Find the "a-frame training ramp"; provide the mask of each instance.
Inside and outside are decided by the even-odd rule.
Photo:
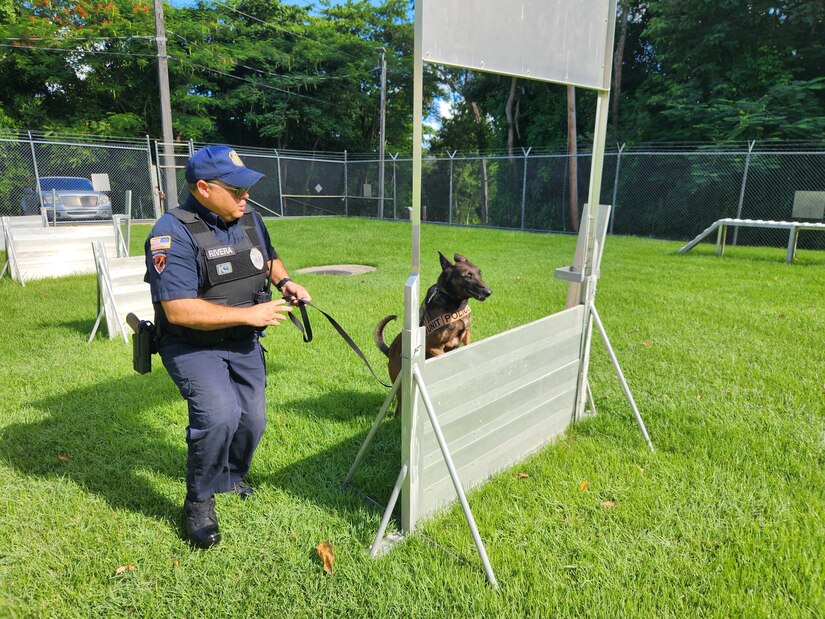
[[[402,337],[402,370],[369,433],[345,481],[351,480],[397,389],[403,393],[401,469],[370,553],[377,554],[398,496],[402,501],[401,529],[412,534],[417,524],[457,498],[460,502],[490,583],[497,583],[464,491],[547,444],[581,414],[588,392],[587,372],[593,323],[598,327],[628,396],[629,392],[595,309],[594,301],[609,207],[598,207],[607,119],[612,48],[616,9],[616,0],[592,0],[586,3],[572,3],[565,0],[504,0],[495,3],[478,0],[453,0],[449,3],[424,0],[415,3],[414,114],[413,157],[412,271],[405,285],[405,319]],[[441,356],[425,361],[425,329],[419,326],[419,292],[423,65],[424,61],[593,89],[598,93],[588,205],[584,209],[574,265],[557,270],[557,276],[571,282],[568,309]],[[643,435],[648,438],[631,398]],[[447,389],[444,376],[453,378]]]
[[[131,312],[143,320],[152,320],[154,315],[149,284],[143,281],[146,268],[144,256],[109,258],[102,243],[93,243],[94,262],[97,274],[98,313],[89,339],[90,343],[95,336],[103,318],[105,317],[108,336],[112,340],[120,335],[128,344],[128,334],[132,332],[126,321],[126,316]]]
[[[44,226],[40,217],[2,217],[2,225],[7,255],[8,269],[12,278],[22,285],[31,280],[95,273],[95,264],[91,244],[100,241],[111,255],[122,253],[118,244],[123,242],[117,222],[86,224],[68,224],[51,227]]]

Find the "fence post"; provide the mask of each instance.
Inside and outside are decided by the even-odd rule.
[[[348,177],[347,152],[348,151],[344,150],[344,198],[345,216],[348,216]]]
[[[627,144],[623,143],[619,146],[617,153],[616,169],[615,171],[613,192],[610,213],[610,219],[609,232],[612,236],[615,219],[616,203],[621,156],[621,154]]]
[[[528,147],[525,151],[524,147],[521,147],[524,156],[523,175],[522,200],[521,203],[521,230],[525,230],[525,221],[526,199],[527,164],[527,158],[532,147]]]
[[[397,196],[396,191],[396,162],[399,152],[394,155],[390,154],[393,161],[393,219],[397,219],[396,206],[396,200]]]
[[[153,170],[151,150],[151,143],[149,135],[147,133],[146,137],[147,159],[148,171],[150,183],[150,193],[152,200],[154,215],[155,219],[158,219],[161,215],[160,202],[158,192],[155,188],[160,189],[160,185],[156,181],[156,175],[153,175]],[[141,219],[145,216],[143,212],[143,208],[141,203]]]
[[[447,153],[450,159],[449,191],[448,222],[450,224],[452,224],[453,196],[453,170],[454,158],[458,150],[454,150],[451,154],[449,151]]]
[[[44,207],[39,180],[39,172],[37,163],[36,159],[36,155],[31,131],[29,129],[28,134],[32,156],[34,172],[35,176],[35,190],[37,195],[39,208],[40,209]]]
[[[127,256],[131,255],[130,254],[131,222],[132,216],[132,190],[126,190],[125,195],[125,204],[126,226],[126,239]]]
[[[740,192],[739,200],[736,217],[737,219],[741,219],[741,216],[746,185],[749,167],[749,163],[752,151],[756,141],[754,140],[748,142],[748,151],[746,157],[742,182]],[[734,230],[732,242],[734,246],[737,244],[738,234],[738,226],[734,226]]]
[[[280,207],[280,214],[282,218],[284,215],[284,201],[282,187],[282,177],[280,156],[278,150],[279,149],[273,149],[275,153],[277,162],[278,180],[278,188]]]

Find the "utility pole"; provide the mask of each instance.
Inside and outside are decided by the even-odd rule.
[[[168,77],[168,58],[166,50],[166,42],[162,4],[162,0],[154,0],[154,10],[158,64],[158,70],[162,131],[164,158],[164,163],[161,167],[165,170],[166,181],[165,185],[166,203],[167,210],[178,206],[177,196],[178,195],[174,151],[169,78]]]
[[[386,71],[385,48],[381,47],[377,49],[381,52],[381,84],[380,107],[379,153],[379,199],[378,218],[383,220],[384,214],[384,208],[385,186],[384,178],[385,152],[385,127],[386,85]]]

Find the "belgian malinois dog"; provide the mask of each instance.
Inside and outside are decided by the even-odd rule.
[[[470,298],[483,301],[493,293],[482,278],[481,270],[461,254],[454,254],[454,265],[439,251],[442,271],[436,283],[428,289],[425,298],[420,307],[419,318],[419,326],[426,326],[425,358],[432,358],[471,343],[471,309],[467,303]],[[388,323],[396,319],[397,315],[390,315],[382,319],[378,324],[375,331],[375,341],[377,346],[388,358],[388,372],[393,383],[401,370],[401,334],[398,334],[388,347],[384,341],[383,330]],[[397,395],[396,417],[401,411],[401,394],[400,389]]]

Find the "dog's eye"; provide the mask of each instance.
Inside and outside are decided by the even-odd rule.
[[[473,280],[473,276],[469,274],[466,274],[464,277],[466,280],[471,281]]]

